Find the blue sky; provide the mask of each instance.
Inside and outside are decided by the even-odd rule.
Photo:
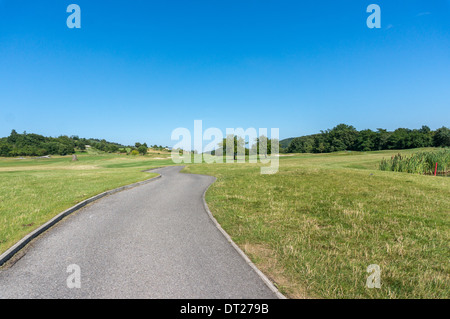
[[[147,1],[46,0],[36,1],[0,0],[0,136],[7,136],[12,129],[51,136],[72,135],[101,138],[126,144],[138,141],[172,146],[171,131],[178,127],[193,128],[194,120],[203,120],[203,128],[216,127],[224,131],[228,127],[280,128],[280,138],[316,133],[341,123],[351,124],[359,129],[382,127],[391,130],[399,127],[418,128],[425,124],[433,129],[450,124],[450,0],[418,1],[371,1],[349,0],[317,1],[213,0]],[[81,29],[70,29],[66,27],[67,7],[72,2],[81,7]],[[366,8],[371,2],[381,6],[381,29],[368,29]]]

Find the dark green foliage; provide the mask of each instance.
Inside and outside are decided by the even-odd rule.
[[[292,152],[311,153],[315,148],[315,137],[313,136],[304,136],[302,137],[294,138],[290,143],[287,148],[287,152],[292,153]]]
[[[436,130],[433,137],[433,142],[435,146],[446,147],[450,147],[450,129],[445,127],[443,127]]]
[[[163,150],[168,149],[167,145],[166,147],[164,147],[160,145],[159,146],[155,144],[156,145],[151,146],[152,149],[158,151],[165,151]],[[145,143],[143,144],[146,146],[148,146]]]
[[[137,149],[137,152],[138,150],[139,154],[144,155],[146,155],[148,150],[147,146],[145,145],[140,145]]]
[[[0,157],[27,156],[61,155],[67,155],[75,153],[75,149],[82,151],[86,150],[86,145],[89,145],[93,148],[107,152],[117,152],[121,146],[120,144],[108,142],[104,140],[79,138],[78,136],[73,136],[69,137],[63,135],[56,138],[52,137],[47,137],[33,133],[29,134],[25,132],[23,134],[19,134],[13,129],[10,136],[5,138],[0,138]]]
[[[363,151],[369,151],[374,150],[377,143],[377,133],[369,129],[361,131],[357,134],[357,137],[354,143],[354,148]]]
[[[279,145],[280,143],[278,139],[270,139],[267,137],[263,135],[262,135],[258,138],[256,138],[256,152],[261,155],[264,154],[270,155],[272,154],[272,150],[277,151],[275,150],[279,149]],[[246,155],[248,155],[249,151],[246,147]]]
[[[279,147],[283,149],[287,149],[290,143],[294,138],[286,138],[288,139],[281,140],[279,143]]]
[[[220,142],[218,146],[222,153],[223,154],[231,155],[232,154],[227,154],[227,148],[231,149],[232,147],[233,149],[234,154],[237,154],[240,149],[245,149],[245,144],[246,144],[245,140],[241,137],[239,137],[236,135],[228,135],[227,138],[223,138],[222,142]],[[226,146],[229,141],[230,145],[228,147]]]
[[[433,132],[429,127],[423,125],[421,129],[415,129],[399,128],[392,132],[379,128],[375,132],[369,129],[358,131],[352,126],[344,124],[340,124],[330,130],[322,131],[320,134],[298,137],[291,140],[286,150],[289,153],[319,153],[341,151],[369,151],[389,149],[403,149],[429,147],[441,147],[450,146],[450,130],[445,126]]]

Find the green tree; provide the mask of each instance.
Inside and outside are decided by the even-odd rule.
[[[138,147],[137,150],[140,153],[138,154],[145,155],[146,155],[148,151],[148,148],[144,145],[142,145]]]
[[[359,151],[370,151],[375,149],[376,139],[378,134],[369,129],[366,130],[363,130],[359,132],[355,142],[354,149],[354,150]]]
[[[10,144],[15,144],[17,141],[19,137],[19,135],[16,131],[16,130],[13,129],[10,134],[11,135],[7,138],[7,142]]]
[[[433,137],[433,142],[434,146],[439,147],[450,147],[450,129],[446,127],[443,127],[436,130]]]
[[[107,146],[107,152],[111,153],[115,153],[119,151],[119,147],[117,145],[111,144]]]
[[[397,128],[389,137],[387,143],[387,147],[390,149],[406,149],[410,147],[410,136],[409,136],[411,131],[410,129],[402,128]]]
[[[218,145],[223,155],[228,155],[228,156],[232,155],[228,153],[232,152],[233,154],[235,160],[237,155],[239,150],[243,149],[245,153],[245,147],[246,143],[244,139],[235,135],[228,135],[226,139],[225,137]]]
[[[76,143],[76,147],[80,150],[82,151],[86,150],[86,147],[84,142],[80,140],[79,139]]]
[[[1,157],[5,157],[10,156],[10,152],[12,151],[12,147],[8,144],[7,143],[3,143],[1,144],[0,145],[0,155]]]
[[[375,141],[375,145],[374,146],[376,150],[378,150],[387,149],[387,145],[390,134],[386,129],[378,128],[377,129]]]
[[[338,151],[349,150],[353,149],[353,146],[358,134],[358,132],[353,126],[344,124],[340,124],[335,127],[327,132],[326,136],[329,144],[330,144],[330,151]]]
[[[298,137],[293,139],[290,143],[287,149],[288,153],[310,153],[314,151],[314,147],[315,141],[314,136],[301,136],[303,137]]]

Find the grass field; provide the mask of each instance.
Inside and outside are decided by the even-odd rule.
[[[292,298],[450,298],[449,242],[450,178],[381,171],[377,168],[382,158],[389,158],[399,151],[362,153],[307,154],[280,157],[280,173],[273,175],[260,175],[260,164],[188,164],[184,172],[214,175],[218,179],[208,190],[206,199],[211,210],[221,225],[264,273],[274,280],[281,291]],[[152,174],[141,171],[155,167],[172,164],[170,159],[161,159],[161,155],[138,156],[90,154],[78,155],[79,161],[71,163],[71,157],[55,157],[51,159],[0,159],[0,252],[4,251],[25,235],[60,212],[76,203],[106,190],[150,178]],[[371,263],[381,266],[381,289],[366,289],[367,268]],[[416,150],[401,151],[407,156]]]
[[[77,154],[79,161],[71,162],[72,156],[61,157],[55,156],[50,159],[26,159],[0,158],[0,255],[24,236],[61,212],[79,202],[102,192],[156,176],[156,173],[146,173],[141,171],[155,167],[172,164],[171,159],[161,159],[161,154],[156,158],[152,156],[138,156],[95,154]]]
[[[450,226],[450,178],[379,171],[378,166],[382,158],[390,157],[399,151],[388,152],[352,153],[339,153],[318,155],[308,154],[280,158],[280,173],[273,175],[260,175],[259,165],[243,164],[232,164],[190,165],[185,172],[215,175],[218,179],[208,191],[206,198],[209,206],[218,221],[234,240],[266,275],[276,282],[282,292],[292,298],[450,298],[449,242]],[[381,289],[366,289],[367,267],[372,264],[378,264],[381,269]],[[400,153],[410,154],[411,150]]]

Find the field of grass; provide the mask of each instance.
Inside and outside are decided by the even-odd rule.
[[[274,175],[260,175],[260,164],[188,164],[184,172],[214,175],[218,179],[208,190],[206,198],[212,212],[222,226],[263,272],[275,282],[283,294],[295,298],[450,298],[449,240],[450,227],[450,178],[429,176],[378,170],[378,165],[383,158],[389,158],[399,151],[380,151],[367,153],[347,152],[328,154],[305,154],[280,157],[280,171]],[[28,233],[68,207],[103,191],[150,178],[155,175],[141,171],[155,167],[173,164],[167,154],[151,154],[147,156],[92,154],[78,154],[79,161],[73,163],[70,156],[47,159],[0,159],[0,254]],[[377,263],[381,269],[381,289],[366,288],[367,266]],[[401,153],[409,156],[418,150],[408,150]]]
[[[59,213],[81,201],[108,190],[154,177],[156,173],[146,173],[141,171],[156,167],[173,164],[170,158],[165,160],[151,156],[134,156],[88,153],[90,154],[77,154],[79,161],[72,162],[72,156],[54,156],[49,159],[30,159],[0,158],[0,255],[24,236],[46,222]]]
[[[327,154],[308,154],[280,157],[280,173],[273,175],[261,175],[258,164],[215,164],[189,165],[184,172],[214,175],[219,179],[208,190],[206,198],[209,206],[218,221],[233,239],[266,275],[276,282],[281,292],[292,298],[450,298],[449,242],[450,226],[450,178],[381,171],[377,168],[382,158],[390,157],[399,151],[380,151],[364,153],[355,152]],[[381,289],[370,289],[366,287],[367,267],[375,263],[381,267]],[[408,150],[401,153],[410,154],[418,150]]]

